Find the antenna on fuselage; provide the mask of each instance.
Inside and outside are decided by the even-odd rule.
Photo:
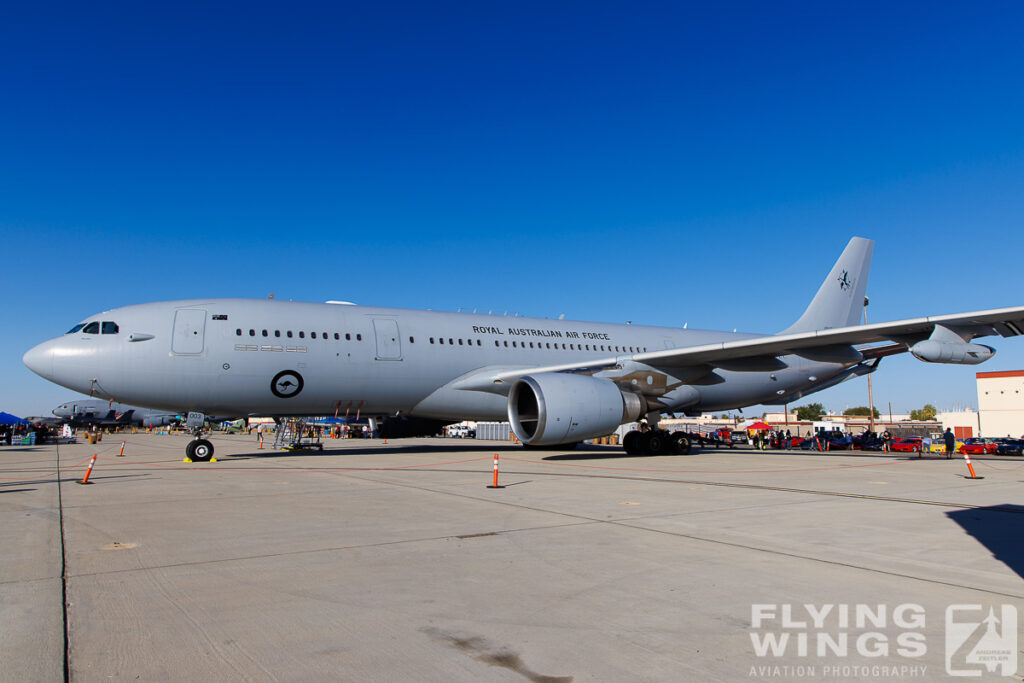
[[[267,298],[269,300],[271,300],[275,298],[276,294],[274,293],[270,293]]]

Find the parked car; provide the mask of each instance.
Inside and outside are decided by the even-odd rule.
[[[885,442],[880,438],[872,434],[862,434],[852,438],[852,447],[856,449],[872,451],[882,451]]]
[[[889,450],[895,452],[913,452],[920,453],[926,448],[921,437],[912,436],[894,440],[889,443]]]
[[[730,432],[730,439],[733,444],[748,444],[749,440],[747,434],[743,431],[737,431],[739,430]]]
[[[998,442],[995,453],[1001,455],[1015,455],[1019,456],[1024,454],[1024,440],[1016,439],[1002,439],[1000,444]]]
[[[810,436],[806,440],[799,444],[799,448],[803,450],[825,451],[826,450],[844,450],[851,449],[852,439],[844,435],[838,431],[822,431]]]
[[[976,437],[966,439],[963,444],[959,447],[958,452],[971,455],[990,454],[995,454],[998,447],[996,443],[989,439]]]

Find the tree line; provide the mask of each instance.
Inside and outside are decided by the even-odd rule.
[[[795,409],[797,419],[803,421],[815,421],[820,419],[826,412],[823,405],[819,403],[810,403]],[[934,421],[938,410],[931,404],[925,404],[922,408],[911,411],[910,416],[911,421]],[[875,419],[880,418],[880,413],[876,406],[870,409],[866,406],[858,406],[844,410],[842,414],[846,416],[869,416],[872,412]]]

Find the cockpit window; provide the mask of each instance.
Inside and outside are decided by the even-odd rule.
[[[119,330],[119,326],[114,322],[108,321],[103,321],[102,324],[102,334],[118,334]]]
[[[77,324],[66,333],[67,334],[73,334],[81,330],[85,325],[86,324]]]
[[[100,330],[100,326],[99,322],[91,322],[86,325],[82,331],[83,333],[88,334],[99,334]]]

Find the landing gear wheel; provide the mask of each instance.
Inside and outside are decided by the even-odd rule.
[[[190,460],[194,460],[194,452],[196,441],[194,440],[189,442],[186,446],[185,450],[186,458]]]
[[[659,429],[658,431],[650,433],[647,443],[648,445],[647,452],[653,455],[666,455],[672,452],[674,445],[674,441],[668,433]]]
[[[209,462],[213,456],[214,450],[213,445],[207,440],[203,439],[199,439],[191,442],[186,449],[186,452],[193,461],[200,462]]]
[[[636,455],[640,453],[639,444],[639,438],[642,434],[638,431],[634,430],[627,433],[624,437],[622,443],[624,450],[627,455]]]
[[[684,433],[680,432],[677,432],[672,436],[675,444],[675,452],[680,455],[686,455],[690,454],[692,447],[689,437]]]

